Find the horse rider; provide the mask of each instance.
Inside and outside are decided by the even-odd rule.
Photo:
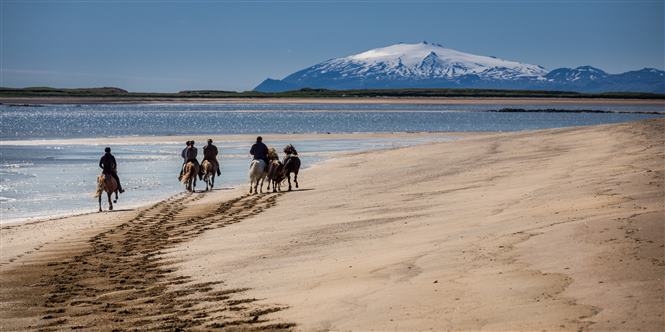
[[[203,152],[204,158],[202,161],[208,160],[214,164],[217,170],[217,176],[221,176],[221,173],[218,161],[217,162],[218,148],[214,145],[212,144],[213,140],[209,138],[207,141],[207,145],[203,147]]]
[[[184,160],[183,164],[183,168],[182,166],[179,178],[180,179],[184,170],[184,165],[191,161],[192,162],[200,169],[200,166],[196,158],[197,158],[198,151],[196,147],[194,147],[195,141],[191,140],[193,141],[188,141],[186,142],[187,146],[186,148],[182,150],[181,155]],[[199,171],[199,177],[201,180],[202,176],[202,175]]]
[[[183,171],[184,171],[184,165],[186,164],[187,160],[187,151],[190,145],[190,140],[186,141],[186,146],[181,152],[181,156],[183,159],[183,163],[181,167],[180,173],[178,177],[178,180],[181,180]]]
[[[111,150],[110,146],[105,148],[105,153],[100,159],[99,163],[99,167],[102,168],[104,174],[108,174],[112,176],[116,180],[118,187],[118,191],[121,193],[125,192],[120,183],[119,178],[117,174],[117,163],[115,157],[111,154]]]
[[[265,162],[266,166],[269,165],[268,158],[268,151],[269,153],[268,147],[262,142],[262,138],[263,137],[259,136],[256,139],[256,143],[252,145],[251,150],[250,148],[250,153],[253,157],[254,160],[262,160]]]

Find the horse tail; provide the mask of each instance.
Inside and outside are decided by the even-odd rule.
[[[213,162],[208,160],[204,160],[201,165],[201,166],[203,170],[204,174],[214,174],[215,170],[214,171],[215,166]]]
[[[187,184],[189,180],[190,179],[196,176],[196,172],[195,165],[191,162],[189,162],[185,164],[183,174],[181,181],[183,184]]]
[[[258,166],[258,162],[257,160],[253,160],[250,164],[250,168],[248,172],[248,177],[249,175],[250,180],[253,180],[255,176],[255,174],[258,174],[258,169],[257,171]]]
[[[105,190],[105,176],[103,175],[101,175],[97,177],[97,187],[94,196],[96,198],[100,197],[102,192]]]
[[[263,178],[267,173],[267,166],[263,160],[253,160],[250,165],[250,169],[248,173],[250,179],[254,178],[259,179]]]

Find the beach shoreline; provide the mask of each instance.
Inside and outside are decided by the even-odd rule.
[[[662,275],[665,269],[663,250],[664,119],[621,124],[508,133],[463,134],[455,141],[341,155],[301,172],[299,189],[292,192],[247,196],[245,186],[210,193],[180,194],[144,207],[110,213],[89,214],[0,227],[2,242],[0,273],[2,281],[0,326],[3,330],[85,328],[203,328],[225,327],[297,330],[507,330],[557,329],[566,330],[656,329],[664,324]]]
[[[181,143],[193,139],[198,142],[205,142],[211,137],[222,153],[218,156],[222,167],[222,176],[216,178],[216,187],[229,190],[245,183],[246,166],[252,158],[247,152],[256,135],[240,135],[148,136],[128,136],[95,138],[43,139],[1,141],[0,146],[9,149],[48,149],[52,149],[59,152],[50,155],[51,160],[68,160],[73,153],[80,159],[82,151],[95,150],[102,151],[105,146],[111,147],[122,167],[119,173],[128,192],[120,196],[120,203],[117,207],[134,209],[157,202],[184,189],[170,172],[178,167]],[[95,152],[88,163],[78,161],[76,168],[67,163],[46,169],[35,166],[6,164],[13,181],[23,183],[12,186],[12,181],[5,182],[7,194],[3,198],[3,214],[0,219],[2,225],[45,220],[50,216],[57,217],[96,211],[96,199],[92,199],[86,204],[79,200],[89,198],[85,194],[75,199],[60,200],[57,204],[44,201],[40,206],[29,206],[27,201],[20,202],[23,196],[13,190],[30,191],[54,202],[54,195],[69,195],[66,190],[54,190],[40,185],[39,179],[58,177],[68,179],[81,179],[77,183],[85,184],[70,189],[72,193],[82,190],[93,192],[95,188],[94,178],[98,175],[95,166],[98,157]],[[303,162],[302,168],[306,168],[319,161],[352,151],[386,149],[432,141],[452,140],[471,135],[468,133],[360,133],[316,135],[312,134],[264,134],[267,143],[278,149],[288,143],[297,146]],[[160,163],[136,161],[136,151],[172,151],[173,155],[159,157]],[[71,172],[79,167],[90,169],[85,175]],[[199,181],[198,192],[206,187]],[[152,170],[142,175],[141,171],[148,168]],[[156,187],[149,189],[153,182]],[[170,158],[165,162],[161,162],[165,158]]]

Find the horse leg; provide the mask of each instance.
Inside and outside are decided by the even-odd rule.
[[[117,203],[118,197],[118,190],[116,190],[115,193],[115,200],[114,198],[113,203]]]
[[[294,177],[295,187],[298,188],[299,188],[298,183],[298,172],[296,172],[298,171],[294,172]]]
[[[291,191],[292,190],[291,181],[290,172],[287,172],[286,175],[288,182],[288,191]]]
[[[107,194],[109,205],[109,211],[112,211],[113,209],[113,205],[111,197],[112,193],[110,192],[108,193]]]
[[[102,212],[101,202],[102,198],[101,199],[102,195],[101,194],[98,196],[99,210],[98,212]]]

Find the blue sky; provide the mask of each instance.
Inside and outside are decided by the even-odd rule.
[[[665,65],[665,0],[595,1],[588,0],[438,1],[433,0],[373,1],[287,1],[204,1],[94,1],[0,0],[1,18],[0,87],[44,86],[68,87],[116,86],[130,91],[153,92],[175,92],[188,89],[251,90],[267,77],[280,79],[291,73],[323,61],[401,42],[412,43],[427,41],[465,52],[540,65],[548,69],[592,65],[613,74],[648,67],[664,70]]]

